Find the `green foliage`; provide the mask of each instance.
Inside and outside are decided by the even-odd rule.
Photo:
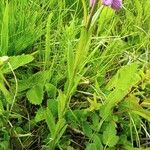
[[[130,92],[132,87],[136,86],[136,85],[140,80],[140,76],[138,74],[138,65],[136,64],[131,64],[126,66],[125,66],[120,69],[117,73],[110,81],[107,85],[106,88],[109,90],[113,90],[108,95],[105,102],[104,106],[102,110],[102,114],[101,115],[103,119],[107,118],[107,116],[111,115],[111,111],[114,106],[118,103]]]
[[[12,67],[10,68],[10,66],[7,64],[3,65],[2,69],[1,67],[1,72],[4,73],[10,73],[11,71],[11,68],[13,69],[14,70],[29,63],[33,61],[33,59],[34,59],[32,55],[20,55],[16,56],[13,56],[9,58],[9,62],[11,66]]]
[[[44,93],[43,88],[43,86],[41,85],[36,85],[29,90],[28,91],[26,95],[28,99],[30,102],[31,103],[36,105],[40,105],[42,102]]]
[[[8,23],[9,15],[8,14],[9,10],[8,1],[6,1],[6,5],[4,11],[2,22],[1,33],[1,45],[0,50],[1,48],[1,55],[5,55],[6,52],[7,54],[8,48]]]
[[[82,149],[89,150],[148,150],[150,146],[149,142],[150,134],[150,64],[150,46],[149,42],[150,28],[150,15],[149,11],[150,5],[150,0],[143,0],[123,1],[123,8],[118,11],[111,10],[111,7],[103,6],[98,2],[96,6],[92,8],[89,5],[89,1],[83,0],[28,0],[1,0],[0,5],[0,150],[15,149],[19,150],[23,149],[64,150],[78,150]]]
[[[46,110],[45,109],[41,107],[41,109],[40,107],[36,113],[36,115],[34,119],[36,123],[41,121],[45,119],[44,114],[45,116]]]
[[[120,138],[116,135],[117,133],[117,132],[115,128],[115,124],[111,123],[109,123],[106,127],[106,128],[103,133],[103,142],[106,146],[113,147],[116,145],[119,139]]]
[[[130,95],[130,98],[129,96],[123,104],[123,106],[124,104],[126,108],[129,109],[129,113],[130,111],[134,113],[135,113],[135,114],[140,116],[148,120],[149,122],[150,120],[150,114],[149,110],[145,109],[139,104],[139,100],[136,96],[132,95]]]

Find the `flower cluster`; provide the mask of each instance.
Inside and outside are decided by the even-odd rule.
[[[122,7],[122,0],[102,0],[102,4],[106,6],[111,6],[112,9],[117,10],[121,9]],[[95,4],[96,0],[90,0],[90,6],[96,5]]]

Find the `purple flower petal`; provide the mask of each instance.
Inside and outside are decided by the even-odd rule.
[[[97,0],[90,0],[90,6],[93,7],[91,6],[95,5],[96,1]]]
[[[102,0],[102,4],[108,6],[112,5],[113,1],[114,0]]]
[[[113,4],[112,2],[111,6],[114,10],[118,10],[122,8],[122,0],[113,0]]]

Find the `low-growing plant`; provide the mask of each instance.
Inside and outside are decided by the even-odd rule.
[[[68,1],[62,0],[50,0],[39,1],[17,0],[5,1],[3,0],[0,7],[0,64],[0,149],[19,149],[76,150],[140,150],[149,149],[150,132],[150,83],[149,44],[150,14],[147,12],[150,5],[149,0],[145,1],[134,0],[134,2],[127,1],[122,5],[122,0],[114,0],[110,1],[102,0],[102,4],[99,0],[91,0],[90,2],[85,0],[72,0]]]

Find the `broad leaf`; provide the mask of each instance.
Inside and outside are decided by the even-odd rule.
[[[89,145],[88,143],[86,150],[98,150],[95,143],[90,143]]]
[[[130,111],[146,119],[150,122],[150,111],[143,108],[142,107],[139,103],[138,98],[133,95],[130,95],[128,98],[127,97],[123,103],[124,105],[128,110],[129,111]]]
[[[27,95],[27,97],[30,102],[31,103],[36,105],[40,105],[42,103],[44,91],[43,90],[43,86],[41,85],[36,85],[28,91],[26,95]]]
[[[9,62],[13,70],[14,70],[31,62],[32,60],[33,62],[33,58],[34,59],[32,55],[17,55],[19,56],[14,56],[9,58]],[[5,64],[2,69],[1,68],[2,73],[7,73],[11,72],[10,66],[7,64]]]
[[[130,92],[131,88],[135,86],[140,80],[141,79],[138,73],[138,65],[134,63],[134,64],[127,65],[121,68],[117,73],[110,81],[107,86],[108,91],[109,90],[112,90],[108,96],[107,97],[105,103],[103,107],[103,109],[101,109],[101,115],[105,120],[110,114],[111,116],[111,111],[114,106],[118,103]]]
[[[91,137],[92,135],[92,130],[90,124],[87,122],[83,122],[82,126],[84,134],[88,137]]]
[[[44,86],[47,79],[48,79],[49,75],[49,71],[40,71],[35,74],[31,76],[27,79],[23,80],[21,80],[17,83],[19,83],[18,87],[18,91],[21,92],[30,88],[31,88],[36,85],[41,84]]]
[[[35,122],[39,122],[45,119],[44,115],[46,112],[46,110],[45,109],[41,107],[42,108],[38,109],[38,111],[36,113],[35,119],[34,117]]]
[[[110,147],[114,147],[117,143],[119,139],[118,135],[117,137],[116,134],[115,124],[111,123],[109,123],[106,128],[104,132],[103,133],[103,143],[106,145]]]

